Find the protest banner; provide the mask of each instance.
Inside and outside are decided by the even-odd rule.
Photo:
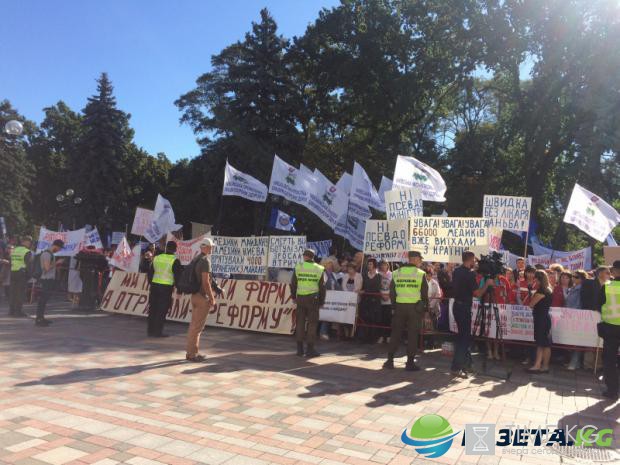
[[[604,261],[607,266],[613,265],[613,261],[620,260],[620,246],[604,246],[603,249]]]
[[[385,205],[378,193],[371,180],[362,166],[355,161],[350,192],[350,203],[366,208],[370,207],[382,211],[385,209]]]
[[[529,229],[529,223],[532,201],[531,197],[523,197],[496,195],[485,195],[483,202],[483,212],[482,216],[491,220],[490,227],[527,232]]]
[[[306,247],[306,236],[269,236],[269,243],[268,267],[279,268],[294,268],[296,264],[303,260],[303,252]]]
[[[110,245],[116,245],[120,243],[123,237],[125,237],[125,233],[121,231],[115,231],[111,233]]]
[[[307,247],[315,251],[317,256],[321,258],[328,257],[330,254],[330,250],[332,246],[332,240],[324,240],[322,241],[307,242]]]
[[[539,255],[528,255],[527,260],[530,265],[535,266],[539,264],[547,268],[552,264],[557,263],[573,271],[582,269],[587,270],[591,269],[591,251],[590,247],[588,247],[577,251],[567,252],[551,251],[554,253]]]
[[[355,324],[358,296],[357,292],[327,290],[326,295],[325,304],[320,309],[319,319],[322,321],[349,324]]]
[[[110,261],[110,265],[111,265],[124,271],[131,272],[139,272],[139,258],[140,252],[139,248],[134,248],[132,251],[126,238],[123,236]],[[138,257],[136,260],[136,253],[137,252]]]
[[[295,317],[295,306],[292,300],[288,284],[264,281],[222,279],[219,284],[224,290],[223,296],[217,299],[214,307],[209,310],[206,326],[231,328],[279,334],[290,334],[294,333]],[[146,273],[129,273],[121,271],[115,271],[102,299],[101,306],[102,311],[140,316],[147,316],[149,285]],[[189,323],[191,319],[191,302],[190,295],[178,294],[174,292],[172,304],[167,315],[168,320]]]
[[[406,261],[406,257],[408,249],[408,232],[409,228],[407,219],[398,219],[393,221],[381,220],[367,220],[364,237],[364,246],[363,250],[364,254],[374,257],[378,260],[383,260],[401,262]]]
[[[210,236],[204,235],[200,237],[189,240],[180,240],[170,232],[167,235],[166,241],[174,241],[177,245],[177,250],[175,254],[177,258],[178,258],[182,265],[186,265],[190,263],[193,258],[200,253],[200,244],[203,240]]]
[[[144,236],[145,231],[152,222],[153,210],[137,207],[136,210],[132,226],[131,233],[137,236]]]
[[[477,254],[488,254],[488,228],[489,220],[484,218],[418,217],[409,218],[410,230],[410,250],[419,251],[423,256],[425,261],[429,261],[449,263],[450,262],[457,263],[461,262],[461,254],[466,251],[471,251]]]
[[[551,336],[554,344],[570,345],[574,346],[595,348],[599,342],[597,334],[597,324],[600,320],[600,313],[590,310],[567,308],[551,307],[550,315],[552,323]],[[498,311],[502,324],[503,340],[528,341],[534,342],[534,326],[532,309],[523,305],[498,304]],[[486,312],[486,330],[483,336],[494,338],[496,334],[496,325],[494,312]],[[450,300],[449,323],[451,332],[458,332],[456,323],[453,317],[452,311],[453,299]],[[479,306],[479,302],[474,302],[472,309],[472,334],[474,334],[475,321]],[[479,328],[474,335],[480,335]]]
[[[423,216],[423,202],[419,194],[419,192],[414,189],[404,189],[402,190],[392,190],[385,192],[385,200],[386,216],[387,220],[404,219],[416,216]]]
[[[182,228],[182,225],[176,223],[174,212],[170,201],[158,194],[155,207],[153,213],[151,222],[145,230],[143,234],[146,239],[151,242],[156,242],[163,236],[169,232],[176,231]]]
[[[267,271],[267,265],[268,249],[270,241],[268,236],[233,237],[219,236],[211,236],[214,242],[214,246],[211,257],[212,273],[226,274],[265,275]],[[199,246],[199,242],[195,243]]]
[[[80,250],[87,247],[92,246],[99,251],[103,251],[104,248],[99,234],[97,228],[94,228],[89,231],[85,232],[84,239],[84,243],[79,247],[79,251]]]
[[[52,244],[55,240],[61,240],[65,243],[64,248],[59,251],[54,255],[59,256],[72,256],[78,253],[84,246],[85,228],[77,229],[79,230],[57,232],[41,227],[39,233],[36,250],[37,254],[50,248]]]

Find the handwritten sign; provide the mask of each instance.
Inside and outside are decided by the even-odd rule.
[[[224,291],[223,297],[217,299],[215,307],[210,310],[206,325],[280,334],[293,334],[295,322],[295,306],[291,299],[290,288],[288,284],[263,281],[243,280],[221,280],[220,285]],[[109,284],[104,293],[101,305],[102,310],[110,312],[142,316],[147,316],[148,310],[149,282],[145,273],[128,273],[121,271],[115,271]],[[173,301],[167,315],[167,320],[189,323],[191,319],[191,302],[190,295],[180,295],[174,292]]]
[[[264,275],[267,271],[267,261],[269,241],[269,236],[237,237],[213,236],[214,246],[211,260],[213,272],[221,274],[233,274]]]
[[[384,259],[388,261],[403,261],[408,251],[408,230],[409,228],[407,219],[398,219],[393,221],[381,220],[367,220],[366,225],[364,239],[364,253],[372,256],[378,259]]]
[[[138,236],[144,236],[144,233],[149,226],[152,222],[153,210],[137,207],[136,210],[132,226],[131,233]]]
[[[409,219],[410,227],[410,250],[419,251],[426,261],[442,262],[446,263],[455,262],[460,262],[462,252],[471,251],[477,254],[489,252],[488,234],[489,220],[485,218],[461,218],[439,217],[414,217]]]
[[[354,324],[355,322],[358,299],[358,295],[356,292],[327,290],[326,295],[325,303],[320,309],[319,320],[324,321],[348,324]]]
[[[406,189],[402,190],[394,190],[386,191],[385,196],[386,215],[387,220],[404,219],[416,216],[423,216],[423,202],[418,191],[414,189]]]
[[[269,241],[269,245],[268,266],[276,268],[294,268],[296,264],[302,261],[303,252],[306,247],[306,236],[270,236]]]
[[[483,217],[491,220],[490,226],[493,227],[518,231],[528,231],[532,200],[531,197],[523,197],[496,195],[485,195],[483,203]]]

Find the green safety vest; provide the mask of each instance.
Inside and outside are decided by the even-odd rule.
[[[305,262],[297,264],[295,268],[295,273],[297,280],[297,295],[302,295],[300,296],[315,294],[319,292],[319,282],[322,276],[324,269],[324,267],[312,262]]]
[[[425,278],[425,272],[413,266],[406,266],[398,269],[393,272],[392,277],[395,286],[396,296],[396,303],[418,303],[421,299],[421,289],[423,281]]]
[[[615,280],[605,285],[605,303],[601,309],[601,319],[605,322],[614,325],[620,325],[620,281]]]
[[[176,256],[171,254],[161,254],[154,257],[153,262],[154,273],[152,282],[158,284],[171,286],[174,285],[173,265],[176,259]]]
[[[11,254],[11,271],[18,271],[25,270],[26,264],[25,257],[31,251],[27,248],[22,246],[17,246]]]

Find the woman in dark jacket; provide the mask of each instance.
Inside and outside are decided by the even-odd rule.
[[[549,312],[552,299],[552,290],[550,286],[547,274],[544,270],[539,270],[535,272],[534,278],[537,290],[530,300],[529,307],[533,309],[534,331],[534,338],[537,347],[536,354],[535,364],[526,371],[529,373],[548,373],[551,353],[551,320]]]

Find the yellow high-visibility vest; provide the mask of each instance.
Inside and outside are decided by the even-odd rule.
[[[297,264],[295,268],[295,273],[297,280],[297,295],[311,295],[319,292],[319,282],[325,268],[313,262],[304,262],[306,261]]]
[[[27,248],[22,246],[15,247],[15,248],[11,254],[11,271],[18,271],[25,270],[26,266],[25,256],[31,251]]]
[[[620,281],[615,280],[605,285],[605,303],[601,308],[601,318],[604,322],[615,325],[620,325]]]
[[[421,289],[423,281],[425,278],[425,272],[413,266],[406,266],[398,269],[393,272],[392,277],[395,286],[396,296],[396,303],[418,303],[421,299]]]
[[[173,265],[176,259],[175,255],[169,254],[161,254],[154,257],[153,262],[154,273],[152,282],[158,284],[171,286],[174,285]]]

